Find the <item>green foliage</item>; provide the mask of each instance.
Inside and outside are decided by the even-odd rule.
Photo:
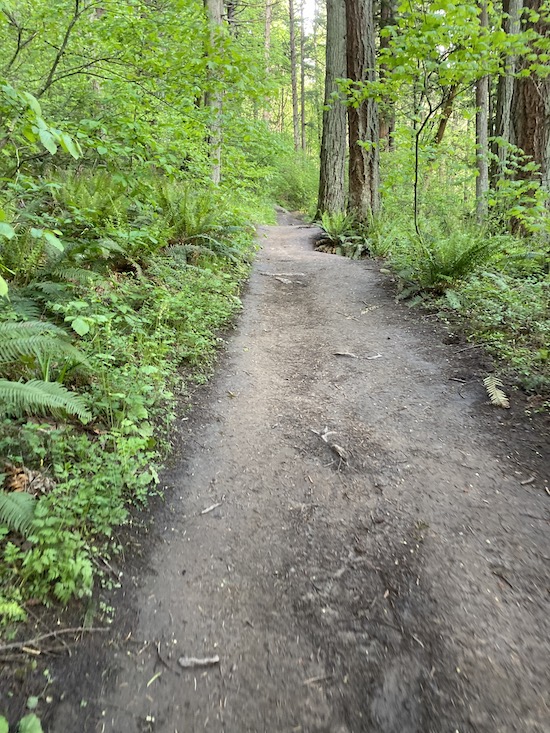
[[[413,237],[403,240],[391,251],[390,260],[403,285],[401,296],[406,297],[419,291],[443,292],[458,282],[467,278],[491,258],[501,245],[499,238],[491,238],[481,233],[455,231],[449,235],[430,238],[426,241]]]
[[[496,272],[483,272],[463,283],[457,295],[459,307],[453,311],[453,316],[464,318],[463,327],[470,333],[486,345],[489,350],[502,360],[515,375],[520,385],[529,391],[546,393],[550,390],[550,357],[548,346],[550,339],[550,277],[546,274],[519,274],[514,266],[514,273]]]
[[[275,201],[291,211],[311,211],[315,203],[318,186],[318,168],[308,156],[297,157],[290,149],[282,149],[280,156],[276,164],[276,169],[273,175],[271,185]]]
[[[70,343],[66,332],[52,323],[41,321],[31,321],[19,322],[7,321],[0,323],[0,364],[7,362],[13,362],[18,360],[22,357],[33,357],[40,359],[56,356],[59,360],[66,360],[76,363],[85,363],[85,356]]]
[[[19,722],[17,730],[17,733],[43,733],[43,729],[40,720],[36,714],[32,713],[24,716]],[[0,716],[0,733],[9,733],[9,725],[7,720],[4,716]]]
[[[335,253],[353,259],[357,259],[369,253],[369,242],[365,234],[361,229],[353,215],[343,212],[322,212],[320,225],[325,234],[321,242],[323,246],[327,241],[333,248]]]
[[[24,492],[8,492],[0,491],[0,524],[6,525],[10,529],[26,536],[30,535],[33,525],[36,502],[32,496]]]
[[[25,374],[28,383],[0,381],[13,406],[29,407],[31,389],[35,408],[52,409],[60,416],[62,407],[94,422],[89,434],[61,424],[59,428],[20,419],[4,421],[0,430],[0,451],[17,464],[34,467],[47,466],[55,487],[38,499],[27,548],[10,541],[10,534],[0,534],[0,548],[5,563],[0,580],[10,618],[27,596],[63,602],[91,593],[96,571],[95,554],[113,552],[113,529],[127,520],[129,505],[144,504],[158,481],[157,469],[166,445],[164,432],[174,416],[174,390],[182,391],[180,368],[208,370],[218,341],[217,331],[240,306],[238,286],[247,273],[253,232],[228,195],[176,186],[171,194],[174,203],[183,189],[189,191],[183,212],[187,217],[187,242],[168,246],[174,224],[157,198],[156,180],[143,181],[130,206],[120,207],[116,227],[132,228],[141,220],[144,237],[153,230],[158,243],[139,255],[143,266],[138,266],[121,245],[105,246],[105,227],[113,227],[114,217],[110,202],[120,198],[95,195],[99,185],[108,190],[110,177],[83,177],[73,187],[87,189],[86,207],[80,208],[77,197],[69,212],[68,200],[48,191],[36,216],[61,216],[69,234],[63,252],[53,253],[13,284],[0,324],[0,354],[4,343],[5,364],[15,377]],[[57,382],[37,381],[35,373],[56,368],[58,377],[80,390],[79,396]],[[16,322],[18,311],[33,313],[33,303],[49,321]],[[77,336],[78,349],[72,345],[63,327],[68,324]],[[61,368],[64,357],[78,369]],[[109,214],[108,224],[100,217]]]
[[[48,382],[34,379],[24,383],[0,379],[0,400],[2,401],[1,412],[5,415],[19,415],[23,413],[38,414],[60,411],[79,417],[83,422],[87,422],[91,416],[84,399],[78,395],[70,392],[62,385],[56,382]]]

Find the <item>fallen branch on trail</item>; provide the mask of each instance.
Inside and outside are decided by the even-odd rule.
[[[36,648],[37,644],[50,638],[55,638],[64,634],[76,634],[98,632],[106,632],[111,630],[106,627],[88,627],[77,627],[75,628],[62,629],[37,636],[29,640],[25,640],[0,646],[0,654],[5,651],[18,650],[27,651],[31,653],[40,653],[39,650],[30,650],[31,646]]]

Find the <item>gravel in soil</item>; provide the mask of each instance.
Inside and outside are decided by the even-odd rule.
[[[173,464],[163,477],[167,502],[157,505],[153,522],[127,545],[122,589],[113,601],[118,612],[110,634],[89,635],[69,658],[50,659],[49,708],[40,707],[47,731],[105,733],[284,732],[323,733],[549,733],[549,464],[547,423],[525,418],[513,394],[511,411],[488,406],[482,379],[488,366],[475,351],[448,339],[440,327],[392,301],[372,261],[357,262],[313,251],[314,230],[285,215],[278,226],[258,230],[262,245],[244,302],[244,309],[213,383],[205,391],[190,420],[181,422]]]

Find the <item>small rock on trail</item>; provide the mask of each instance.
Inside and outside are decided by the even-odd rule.
[[[216,377],[189,421],[182,424],[183,444],[163,480],[170,488],[150,536],[157,536],[142,568],[127,573],[125,602],[129,616],[120,609],[110,643],[92,642],[64,666],[65,693],[48,728],[57,733],[76,730],[110,733],[272,732],[335,733],[548,733],[549,725],[548,503],[541,466],[525,463],[524,455],[540,456],[545,438],[498,420],[477,379],[466,385],[449,380],[461,359],[469,356],[389,297],[372,265],[312,251],[313,229],[299,226],[288,215],[283,226],[260,228],[261,249],[244,302],[243,312]],[[179,658],[200,662],[178,666]]]

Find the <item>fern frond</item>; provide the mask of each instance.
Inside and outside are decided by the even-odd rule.
[[[67,333],[61,328],[51,322],[34,320],[22,322],[16,321],[9,321],[0,323],[0,340],[15,338],[24,335],[26,336],[50,334],[54,336],[67,338]]]
[[[34,356],[38,358],[47,357],[55,357],[80,363],[85,363],[86,359],[82,353],[69,342],[67,333],[51,323],[39,321],[30,321],[26,322],[6,322],[0,323],[0,363],[17,361],[21,356]]]
[[[6,525],[9,529],[17,532],[26,537],[31,533],[34,519],[34,513],[36,505],[36,498],[25,492],[6,492],[0,490],[0,524]]]
[[[503,385],[499,379],[493,375],[489,375],[483,379],[483,382],[488,394],[491,403],[499,407],[507,409],[511,406],[508,398],[502,389],[500,389]]]
[[[92,282],[96,283],[105,280],[103,276],[96,272],[87,269],[74,266],[66,266],[61,263],[47,271],[47,276],[64,282],[75,282],[80,285],[88,285]]]
[[[68,390],[58,382],[45,382],[41,380],[31,380],[25,383],[0,380],[0,412],[7,414],[26,412],[32,414],[41,414],[52,411],[61,410],[72,415],[76,415],[84,422],[91,419],[91,415],[82,396]]]
[[[459,296],[455,291],[451,289],[447,289],[445,292],[445,297],[450,307],[456,310],[461,310],[462,306],[462,303]]]
[[[2,310],[6,311],[8,306],[18,319],[29,321],[38,320],[42,314],[42,306],[35,300],[29,297],[20,296],[10,292],[10,300],[4,299],[5,303],[0,303],[0,308],[3,306]]]

